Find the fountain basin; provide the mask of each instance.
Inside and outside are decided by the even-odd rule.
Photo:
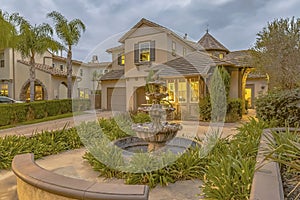
[[[136,137],[132,136],[134,137],[127,137],[119,139],[113,142],[113,144],[124,150],[123,154],[128,155],[130,155],[137,152],[148,152],[149,145],[152,145],[140,138]],[[176,137],[171,140],[167,142],[156,151],[162,152],[166,152],[170,151],[176,154],[183,153],[188,149],[188,148],[193,147],[200,145],[200,144],[190,139],[178,137]]]

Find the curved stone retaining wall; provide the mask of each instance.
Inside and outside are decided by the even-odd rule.
[[[147,200],[149,195],[149,190],[148,186],[142,185],[124,185],[100,183],[87,181],[68,177],[51,172],[39,166],[35,163],[33,154],[22,154],[14,157],[12,164],[12,169],[17,177],[17,191],[19,200],[54,200],[52,199],[61,200],[73,199],[92,200]]]

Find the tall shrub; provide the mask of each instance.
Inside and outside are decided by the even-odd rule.
[[[255,101],[257,117],[262,120],[271,123],[275,126],[283,126],[287,125],[292,126],[300,126],[300,88],[282,91],[272,91],[265,95],[259,96]]]
[[[230,76],[226,69],[223,67],[217,67],[214,71],[209,84],[209,88],[211,105],[212,112],[211,115],[211,120],[217,122],[224,121],[226,113],[227,101],[229,95],[230,83]]]

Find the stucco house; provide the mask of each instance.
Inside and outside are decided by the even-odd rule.
[[[169,95],[168,99],[178,110],[190,116],[197,115],[197,108],[199,99],[207,94],[207,89],[206,84],[216,66],[224,66],[231,75],[230,97],[244,99],[247,74],[249,73],[251,66],[234,57],[237,52],[231,52],[211,35],[208,31],[196,42],[188,40],[187,35],[182,37],[171,30],[158,24],[143,18],[119,39],[120,45],[107,50],[112,56],[112,70],[101,78],[102,96],[102,109],[118,111],[126,111],[135,110],[141,105],[146,103],[145,90],[146,80],[150,70],[155,69],[159,71],[159,77],[165,81]]]
[[[35,96],[35,100],[40,100],[63,99],[67,98],[67,79],[66,58],[46,52],[42,55],[38,55],[35,59],[36,77]],[[19,100],[28,101],[30,96],[29,77],[29,73],[30,65],[28,59],[22,57],[20,53],[11,48],[0,49],[0,95],[4,95]],[[89,98],[89,95],[96,89],[94,88],[95,82],[92,78],[93,71],[104,74],[107,70],[110,63],[99,63],[95,56],[93,61],[89,63],[85,63],[76,60],[72,60],[73,72],[73,96],[76,98]]]

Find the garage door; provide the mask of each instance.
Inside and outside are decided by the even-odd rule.
[[[126,111],[126,88],[122,88],[121,87],[117,88],[107,88],[107,108],[108,110],[117,111]]]

